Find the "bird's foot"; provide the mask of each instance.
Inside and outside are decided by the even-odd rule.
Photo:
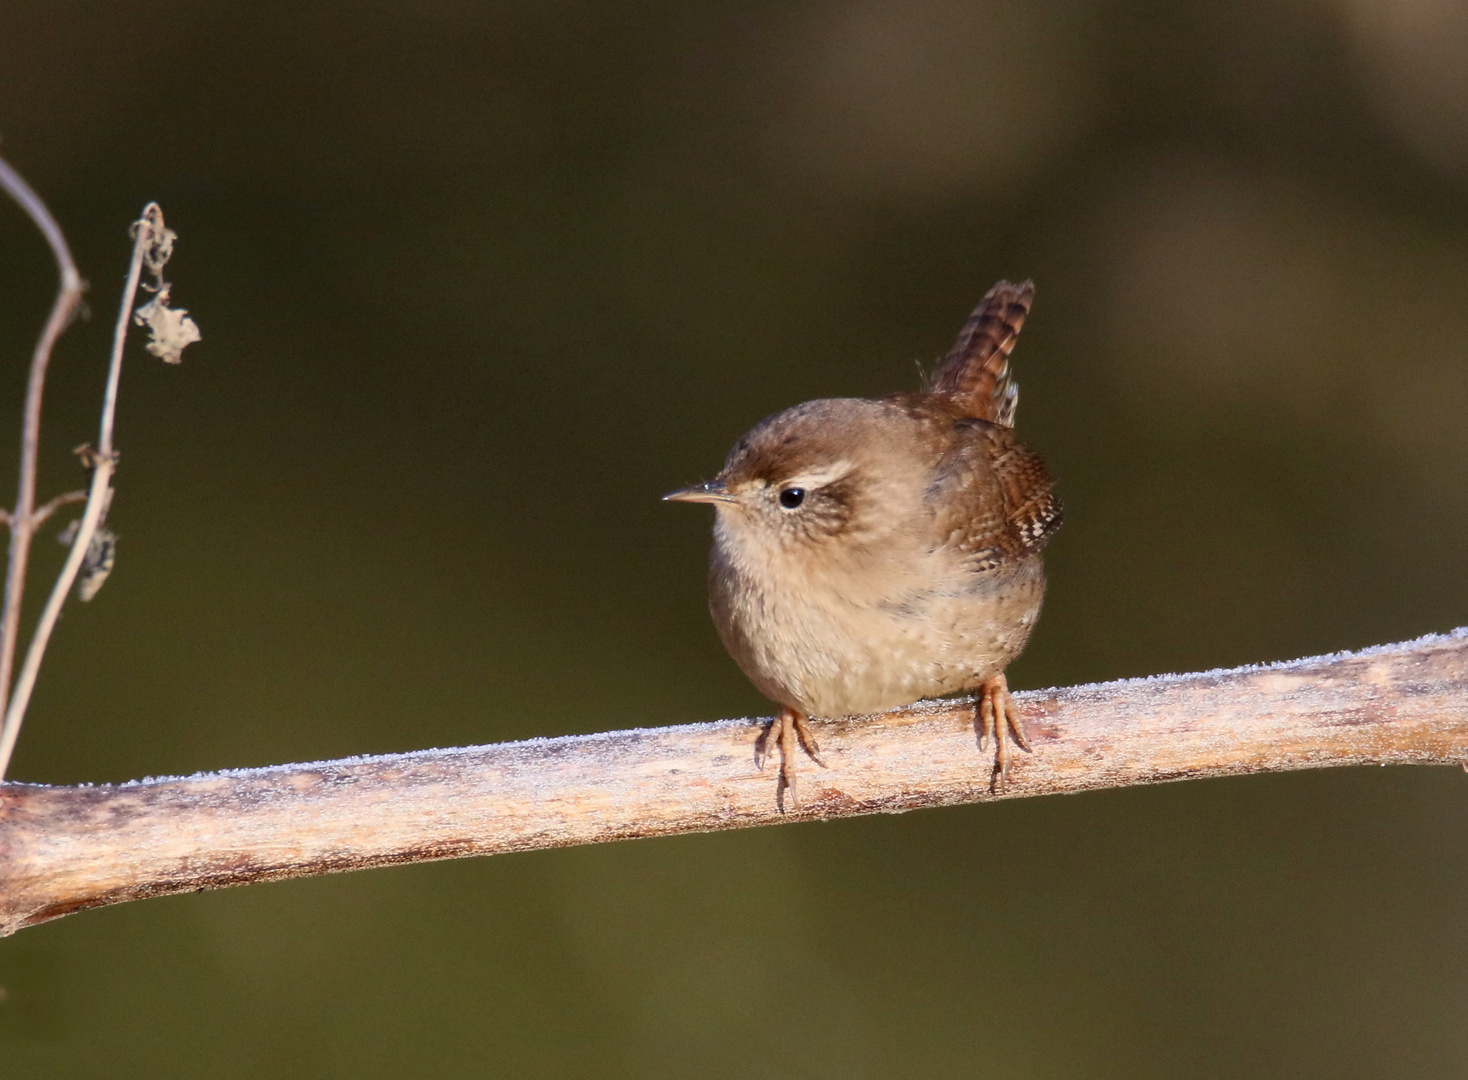
[[[764,732],[757,746],[757,764],[762,771],[773,752],[779,751],[780,765],[776,795],[777,805],[783,813],[787,809],[785,798],[788,792],[789,810],[797,806],[795,761],[797,744],[813,760],[822,767],[826,767],[819,755],[819,748],[804,714],[790,707],[783,707]]]
[[[980,689],[979,706],[979,748],[985,750],[987,741],[992,738],[994,745],[994,765],[991,780],[991,791],[996,794],[1003,793],[1007,785],[1012,755],[1011,740],[1027,753],[1031,750],[1024,727],[1009,690],[1003,672],[983,682]]]

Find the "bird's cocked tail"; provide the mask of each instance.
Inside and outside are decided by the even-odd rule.
[[[928,380],[927,391],[948,396],[973,417],[1013,427],[1018,398],[1018,386],[1012,379],[1008,359],[1033,302],[1034,288],[1032,281],[1015,284],[1001,280],[989,290],[963,327],[955,343]]]

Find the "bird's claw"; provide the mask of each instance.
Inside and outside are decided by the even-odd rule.
[[[785,795],[788,791],[790,810],[798,806],[795,763],[797,745],[821,767],[827,767],[820,757],[818,744],[804,714],[787,706],[779,712],[766,729],[757,746],[757,764],[762,771],[773,750],[778,749],[780,757],[780,768],[777,783],[777,804],[782,812],[786,810]]]
[[[1008,688],[1005,677],[1002,673],[985,681],[980,689],[979,706],[979,749],[987,749],[987,743],[992,738],[994,745],[994,765],[991,780],[991,791],[996,794],[1003,793],[1007,786],[1012,758],[1010,744],[1011,740],[1027,753],[1032,751],[1023,723]]]

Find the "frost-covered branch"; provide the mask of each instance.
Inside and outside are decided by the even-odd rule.
[[[990,794],[988,759],[977,750],[973,705],[962,701],[934,702],[883,715],[814,722],[827,769],[802,761],[801,805],[786,815],[777,809],[774,772],[756,768],[755,749],[766,722],[740,720],[247,770],[92,787],[0,786],[0,935],[86,908],[140,898],[390,864],[781,823],[1218,776],[1351,765],[1468,763],[1468,629],[1445,636],[1281,664],[1016,694],[1035,752],[1019,756],[1004,795]]]

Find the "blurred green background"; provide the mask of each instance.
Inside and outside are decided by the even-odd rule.
[[[1035,278],[1039,300],[1018,351],[1022,435],[1052,463],[1070,512],[1051,553],[1048,609],[1011,683],[1032,687],[1289,657],[1403,639],[1468,620],[1468,8],[1454,0],[857,0],[851,3],[9,1],[0,10],[0,128],[4,151],[52,205],[90,282],[92,318],[65,337],[47,397],[43,495],[82,482],[69,448],[92,437],[130,220],[157,198],[182,238],[169,276],[205,335],[178,370],[131,353],[119,413],[118,569],[96,602],[67,611],[11,772],[17,780],[72,783],[765,713],[766,706],[722,652],[703,607],[708,514],[657,498],[716,471],[732,439],[765,414],[807,398],[909,389],[996,277]],[[1468,779],[1456,770],[1394,769],[1229,780],[410,867],[123,905],[35,928],[0,943],[0,1068],[7,1077],[1461,1077],[1468,1069]],[[16,212],[0,211],[0,419],[17,416],[25,363],[55,282],[43,245]],[[37,574],[54,572],[63,550],[46,540]]]

